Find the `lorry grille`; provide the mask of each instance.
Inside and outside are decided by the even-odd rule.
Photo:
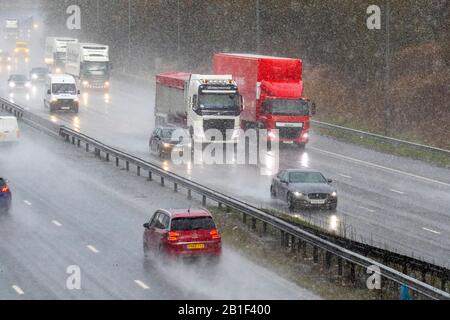
[[[327,199],[328,195],[327,193],[312,193],[308,194],[309,199]]]
[[[203,128],[204,132],[205,132],[210,129],[216,129],[220,131],[222,135],[223,139],[226,139],[226,131],[229,130],[233,130],[235,127],[235,120],[233,119],[208,119],[203,121]]]
[[[282,127],[277,127],[277,128],[279,131],[279,137],[282,139],[295,139],[299,137],[302,130],[302,128],[298,128]]]

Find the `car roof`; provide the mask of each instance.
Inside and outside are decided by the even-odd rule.
[[[75,80],[73,76],[66,74],[49,74],[50,79],[51,77],[52,82],[73,83],[75,83]]]
[[[321,173],[319,172],[321,171],[310,168],[298,168],[294,169],[290,168],[292,169],[285,169],[282,171],[290,172],[288,173],[293,172],[316,172]]]
[[[208,217],[212,217],[210,213],[205,209],[195,209],[192,208],[188,209],[161,209],[157,210],[160,211],[164,212],[169,215],[171,219],[178,218],[189,218]]]
[[[13,119],[17,120],[17,118],[13,116],[0,116],[0,119],[4,119],[8,120],[9,119]]]

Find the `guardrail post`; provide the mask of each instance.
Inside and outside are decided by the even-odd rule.
[[[313,261],[314,263],[318,263],[319,257],[318,247],[314,245],[313,248]]]
[[[221,211],[222,209],[222,203],[220,202],[218,202],[218,207]]]
[[[441,281],[441,289],[442,291],[446,291],[446,280],[445,276],[442,276]]]
[[[119,159],[117,156],[115,159],[116,165],[117,168],[119,165]]]
[[[332,256],[330,252],[326,251],[325,254],[325,258],[324,263],[325,267],[327,270],[331,268],[331,262]]]
[[[141,174],[141,170],[140,166],[137,166],[137,176],[140,176]]]
[[[176,183],[174,183],[174,192],[178,192],[178,184]]]
[[[243,213],[243,223],[246,224],[247,222],[247,214],[245,213]]]
[[[163,186],[164,188],[165,182],[164,177],[161,177],[160,180],[162,188]]]
[[[152,181],[153,180],[152,175],[152,171],[148,171],[148,181]]]
[[[129,165],[129,161],[126,161],[126,171],[129,171],[130,169]]]
[[[255,230],[256,228],[256,222],[257,224],[256,218],[252,217],[252,230]]]
[[[349,269],[349,279],[351,283],[355,283],[356,278],[355,269],[355,264],[349,261],[347,263],[350,268]]]
[[[108,153],[106,153],[106,161],[109,162],[110,160],[110,154]]]
[[[86,143],[86,152],[89,152],[89,145],[90,144]]]
[[[267,232],[267,223],[265,222],[263,222],[263,234],[265,235]]]
[[[192,193],[191,189],[188,189],[187,194],[187,199],[190,199],[188,200],[192,199]]]
[[[231,212],[231,207],[227,206],[226,207],[226,212],[229,213]]]
[[[295,238],[292,234],[291,237],[290,244],[291,252],[294,252],[295,250],[295,241],[296,243]]]
[[[338,276],[342,276],[343,274],[343,262],[341,257],[338,257]]]
[[[285,245],[285,232],[281,230],[280,232],[281,240],[281,246],[284,247]]]
[[[202,205],[205,206],[206,206],[206,197],[204,194],[202,197]]]
[[[426,282],[426,273],[425,269],[422,269],[421,272],[421,280],[422,282]]]
[[[79,139],[77,139],[77,146],[78,148],[81,147],[81,140]]]
[[[75,137],[73,136],[71,140],[72,140],[72,144],[75,145]]]

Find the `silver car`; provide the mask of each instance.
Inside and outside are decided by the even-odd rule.
[[[273,178],[270,190],[272,198],[277,198],[286,201],[291,211],[298,207],[305,208],[329,209],[335,211],[337,206],[337,190],[331,185],[332,181],[331,179],[327,179],[318,171],[310,169],[287,169],[279,172],[276,177]]]

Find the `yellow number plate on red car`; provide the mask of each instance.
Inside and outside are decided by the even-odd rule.
[[[205,248],[205,244],[188,244],[187,247],[190,250],[203,249]]]

